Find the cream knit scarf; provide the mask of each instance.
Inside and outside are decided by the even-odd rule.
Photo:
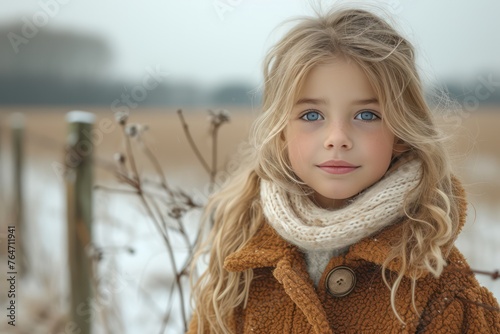
[[[290,194],[272,182],[261,180],[261,186],[260,195],[264,214],[271,226],[287,241],[306,251],[332,251],[344,249],[349,246],[393,223],[395,220],[404,216],[403,207],[404,198],[418,183],[421,177],[420,162],[416,159],[406,163],[385,176],[379,181],[354,198],[350,204],[334,211],[324,209],[317,206],[306,196]]]

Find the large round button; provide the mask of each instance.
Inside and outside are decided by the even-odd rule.
[[[354,272],[351,268],[344,266],[339,266],[332,269],[328,274],[325,285],[327,290],[332,296],[337,297],[342,297],[347,295],[354,289],[356,282],[356,277]]]

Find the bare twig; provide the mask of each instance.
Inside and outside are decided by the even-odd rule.
[[[170,315],[172,307],[172,300],[173,292],[176,283],[175,282],[171,285],[170,290],[168,296],[169,294],[169,300],[167,304],[167,308],[164,315],[162,322],[161,328],[160,329],[159,334],[163,334],[164,333],[168,322],[170,318]]]
[[[189,129],[188,125],[185,120],[181,109],[178,109],[178,114],[182,124],[184,132],[192,149],[196,156],[199,161],[208,174],[211,175],[212,172],[210,167],[201,154],[192,137],[189,131]]]
[[[166,178],[160,165],[158,160],[146,144],[146,143],[142,142],[142,147],[145,154],[150,161],[153,165],[157,173],[161,180],[161,185],[163,189],[167,192],[169,196],[173,198],[174,196],[173,192],[172,191],[168,185]]]
[[[473,304],[479,307],[482,307],[490,311],[493,311],[500,312],[500,308],[499,308],[489,305],[470,300],[462,297],[455,297],[458,299],[463,301],[464,302],[468,303]]]
[[[175,289],[179,296],[181,313],[185,331],[187,329],[187,320],[185,300],[182,282],[183,276],[189,275],[189,268],[194,256],[195,247],[201,241],[201,226],[197,230],[195,241],[190,241],[184,222],[185,214],[190,210],[203,208],[201,204],[195,202],[192,196],[182,190],[174,190],[170,188],[159,162],[149,147],[141,138],[141,132],[147,127],[135,124],[128,125],[126,116],[121,116],[116,118],[121,126],[125,142],[125,154],[117,153],[115,157],[114,174],[117,180],[129,186],[133,189],[120,189],[102,186],[98,186],[95,188],[111,192],[137,195],[156,229],[163,239],[168,255],[174,281],[170,290],[166,313],[161,326],[161,333],[165,330],[172,308],[172,295]],[[218,131],[221,125],[229,121],[229,117],[223,110],[216,113],[209,111],[211,118],[211,134],[212,140],[211,167],[205,160],[195,143],[181,110],[177,111],[182,124],[185,135],[191,147],[197,158],[210,177],[210,187],[208,191],[212,192],[215,185],[215,179],[217,172],[218,144]],[[132,146],[131,138],[136,139],[141,151],[152,164],[159,177],[159,183],[141,176],[138,169]],[[181,267],[178,266],[172,242],[169,233],[173,231],[178,232],[188,249],[188,255]],[[166,191],[161,195],[155,193],[154,189]],[[167,215],[159,205],[165,205],[168,210]],[[111,170],[109,161],[106,165],[106,170]],[[169,219],[174,220],[177,224],[169,224]],[[128,164],[130,170],[126,169]]]
[[[187,317],[185,313],[185,304],[182,287],[179,277],[177,273],[177,268],[176,261],[174,255],[174,251],[170,241],[167,233],[165,232],[163,235],[164,240],[168,250],[168,253],[173,270],[175,274],[176,282],[180,299],[180,305],[182,317],[185,329],[187,332]],[[153,214],[151,208],[147,204],[145,200],[144,196],[140,195],[144,203],[147,207],[148,212],[152,218]]]
[[[95,185],[92,187],[96,190],[103,190],[107,192],[114,193],[118,193],[127,194],[136,195],[139,193],[135,190],[123,189],[117,189],[100,185]]]
[[[212,136],[212,167],[210,175],[210,179],[209,192],[213,192],[213,188],[215,184],[215,180],[217,168],[217,138],[218,130],[219,126],[215,126],[213,127]]]
[[[211,129],[212,143],[212,166],[210,176],[209,192],[211,193],[215,185],[215,179],[217,172],[217,160],[218,154],[217,150],[218,138],[218,131],[221,126],[229,121],[229,116],[226,110],[220,110],[216,113],[211,110],[207,110],[211,118],[211,125],[212,131]]]
[[[119,166],[123,170],[115,170],[115,175],[119,181],[123,182],[131,186],[134,190],[127,193],[134,193],[139,196],[140,200],[148,215],[152,220],[159,233],[163,238],[167,251],[176,281],[176,285],[180,296],[181,309],[182,317],[185,329],[187,330],[187,319],[183,291],[178,273],[176,261],[173,248],[168,233],[168,226],[159,208],[154,199],[148,199],[149,195],[145,192],[133,152],[130,138],[136,136],[138,131],[136,126],[127,126],[126,118],[120,120],[119,123],[121,126],[125,142],[126,157],[120,157]],[[169,189],[158,162],[149,149],[145,146],[144,152],[153,163],[156,170],[162,179],[162,188],[166,190],[172,200],[175,200],[175,194]],[[179,224],[179,230],[180,234],[185,236],[190,248],[189,240],[182,224]],[[127,159],[129,163],[132,177],[129,176],[124,163]],[[117,189],[112,189],[101,186],[101,189],[105,189],[111,191],[117,191]]]
[[[500,272],[497,270],[492,272],[486,271],[476,270],[472,270],[473,273],[478,274],[489,276],[494,280],[499,279],[500,277]]]
[[[133,175],[138,185],[138,187],[137,187],[139,191],[143,191],[142,190],[140,186],[140,179],[134,156],[132,150],[129,136],[127,133],[125,124],[122,125],[122,130],[125,140],[126,149],[127,155]]]

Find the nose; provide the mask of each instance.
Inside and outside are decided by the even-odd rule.
[[[352,148],[353,144],[351,136],[348,125],[344,124],[341,122],[335,122],[325,129],[327,132],[325,136],[324,147],[327,149],[332,149],[332,148],[336,149],[349,150]]]

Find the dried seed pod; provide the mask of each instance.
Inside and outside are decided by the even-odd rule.
[[[184,213],[185,210],[180,207],[176,206],[172,208],[171,209],[168,213],[169,216],[174,219],[178,219],[182,217]]]
[[[119,111],[120,112],[115,112],[114,117],[115,115],[115,120],[121,125],[125,125],[128,119],[128,115],[129,116],[127,112],[123,112]]]
[[[118,152],[114,154],[114,158],[116,162],[117,161],[120,164],[124,164],[126,160],[126,158],[124,154],[119,152]]]
[[[125,133],[130,137],[132,138],[136,136],[137,136],[138,132],[139,132],[139,128],[137,124],[128,124],[125,129]]]
[[[212,126],[217,127],[221,126],[221,125],[230,121],[230,115],[228,110],[222,109],[215,112],[211,110],[208,110],[209,116],[209,120]]]

